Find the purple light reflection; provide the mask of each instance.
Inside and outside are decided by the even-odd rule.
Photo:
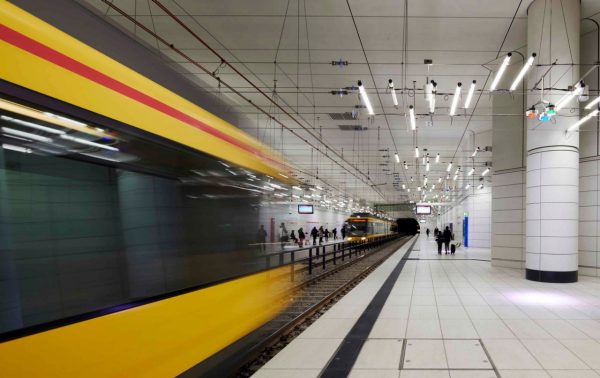
[[[513,303],[521,305],[535,305],[555,307],[567,307],[576,305],[581,302],[575,297],[558,292],[525,291],[520,291],[518,292],[513,292],[505,293],[505,296]]]

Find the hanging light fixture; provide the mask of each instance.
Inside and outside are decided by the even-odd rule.
[[[430,169],[430,165],[429,160],[427,160],[426,165],[426,171],[429,171]]]
[[[468,182],[467,185],[466,184],[465,189],[469,189],[470,188],[470,184]]]
[[[441,183],[442,182],[442,178],[440,176],[438,179],[438,183]]]
[[[405,171],[406,170],[408,170],[408,166],[405,160],[403,163]]]
[[[482,182],[478,187],[478,189],[483,189],[484,186]]]
[[[396,163],[400,163],[400,159],[398,153],[395,153],[395,159]]]
[[[474,175],[473,174],[475,170],[474,168],[471,168],[468,173],[468,176]]]
[[[359,79],[358,84],[359,92],[370,116],[375,114],[373,110],[372,106],[365,89],[360,80]]]
[[[531,67],[536,56],[536,53],[532,53],[532,54],[526,62],[517,76],[513,82],[509,90],[512,91],[516,89],[520,81],[521,81],[528,70]]]
[[[490,168],[489,167],[485,169],[481,174],[481,176],[485,176],[486,175],[490,172]]]
[[[437,153],[435,161],[437,163],[439,163],[440,159],[440,155],[441,154]]]
[[[450,171],[452,167],[452,162],[450,162],[447,167],[447,172],[451,172]]]
[[[490,88],[491,91],[494,91],[499,83],[500,79],[504,73],[510,61],[512,54],[513,53],[508,53],[505,57],[493,81]]]
[[[419,149],[417,145],[415,148],[415,157],[418,158],[419,156]]]
[[[453,98],[449,115],[454,116],[456,112],[456,110],[460,96],[462,83],[458,82],[456,87],[455,90]]]
[[[477,147],[472,154],[471,157],[475,157],[480,150],[480,149],[481,148]]]
[[[469,108],[471,103],[475,88],[476,84],[476,80],[473,80],[470,87],[468,92],[467,97],[464,104],[464,108],[467,109]]]
[[[389,87],[393,102],[396,107],[398,106],[398,102],[394,86],[392,79],[389,79],[388,86]]]
[[[409,113],[411,130],[416,130],[416,121],[414,108],[411,104],[409,107]]]

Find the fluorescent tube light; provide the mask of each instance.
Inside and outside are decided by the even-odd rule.
[[[409,112],[410,120],[411,130],[416,130],[416,121],[414,108],[411,104],[409,107]]]
[[[372,106],[365,89],[361,81],[358,81],[359,92],[369,114],[370,115],[374,115],[374,112]]]
[[[459,82],[456,87],[453,98],[449,115],[452,116],[454,116],[456,112],[456,110],[460,96],[462,83]]]
[[[493,91],[495,90],[510,61],[512,54],[513,53],[508,53],[505,57],[493,81],[491,85],[490,90]]]
[[[578,128],[584,123],[586,122],[593,117],[597,115],[600,111],[599,109],[597,109],[589,113],[567,129],[568,132],[572,131]]]
[[[476,84],[476,80],[473,80],[469,89],[467,97],[465,101],[464,107],[465,109],[469,108],[471,103],[475,88]]]
[[[520,81],[521,81],[528,70],[532,65],[536,55],[537,54],[533,53],[532,54],[526,62],[517,76],[513,82],[509,90],[512,91],[516,89]]]

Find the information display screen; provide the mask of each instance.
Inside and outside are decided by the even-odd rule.
[[[432,213],[431,206],[427,205],[417,205],[416,208],[416,214],[421,215],[429,215]]]
[[[313,205],[306,205],[302,204],[304,205],[298,205],[298,213],[301,214],[313,214],[314,212],[314,210]]]

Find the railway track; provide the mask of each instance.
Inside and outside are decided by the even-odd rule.
[[[233,376],[240,377],[249,377],[261,367],[280,350],[307,327],[347,292],[355,286],[400,247],[409,240],[411,236],[405,236],[384,245],[377,250],[366,253],[360,257],[322,272],[304,280],[294,288],[293,300],[289,306],[274,319],[261,327],[258,331],[265,336],[261,342],[251,348],[248,352],[247,363]]]

